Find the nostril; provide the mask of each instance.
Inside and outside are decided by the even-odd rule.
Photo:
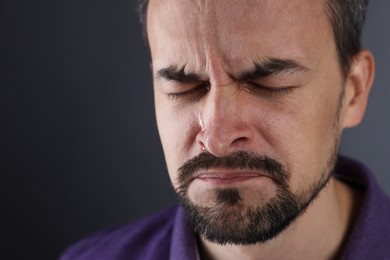
[[[233,143],[237,143],[246,141],[248,138],[246,137],[238,137],[240,138],[235,138],[237,139],[233,140]]]
[[[203,152],[207,151],[205,144],[201,141],[199,141],[198,144],[199,144],[202,151]]]

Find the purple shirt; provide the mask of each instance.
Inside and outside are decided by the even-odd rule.
[[[177,206],[144,219],[103,231],[81,241],[69,248],[60,259],[62,260],[75,259],[91,260],[110,259],[120,260],[129,259],[139,259],[146,260],[151,259],[196,260],[198,256],[195,235],[188,225],[181,207]],[[373,259],[377,260],[390,259],[390,200],[379,187],[374,177],[365,166],[351,159],[340,156],[335,171],[335,176],[340,179],[364,192],[364,196],[357,222],[349,238],[343,253],[342,259]]]

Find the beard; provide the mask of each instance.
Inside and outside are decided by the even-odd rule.
[[[319,179],[306,190],[294,195],[289,187],[290,174],[281,163],[269,157],[241,151],[233,153],[226,157],[216,157],[206,151],[185,163],[179,170],[177,181],[179,185],[176,191],[177,197],[185,212],[187,219],[195,232],[212,242],[222,244],[248,245],[258,243],[263,243],[276,237],[281,233],[303,213],[329,181],[333,169],[336,162],[339,142],[335,140],[334,148],[330,155]],[[245,205],[238,189],[233,188],[215,189],[214,193],[215,200],[213,206],[200,206],[191,201],[188,195],[188,189],[193,179],[194,174],[200,170],[205,170],[219,167],[226,167],[230,169],[245,169],[258,171],[268,177],[272,178],[276,186],[275,195],[267,201],[251,206]]]

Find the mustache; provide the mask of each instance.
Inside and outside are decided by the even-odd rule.
[[[179,168],[178,173],[177,181],[181,187],[186,187],[193,179],[196,173],[202,170],[207,170],[213,168],[226,168],[244,170],[246,169],[261,172],[262,175],[272,178],[277,184],[288,188],[289,175],[282,164],[276,160],[264,155],[256,155],[258,154],[242,151],[237,151],[225,157],[217,157],[207,152],[203,152],[186,162]]]

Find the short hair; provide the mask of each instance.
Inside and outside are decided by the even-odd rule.
[[[368,7],[369,0],[325,0],[325,5],[333,30],[339,60],[344,78],[348,75],[353,58],[358,54],[362,47],[361,44],[361,40],[362,28],[364,24]],[[143,27],[143,33],[146,40],[147,40],[147,11],[149,0],[138,0],[138,11],[141,24]]]
[[[328,13],[333,29],[339,60],[344,77],[348,75],[353,58],[359,53],[362,47],[361,40],[362,29],[365,21],[369,0],[325,0],[325,5],[326,3]]]

